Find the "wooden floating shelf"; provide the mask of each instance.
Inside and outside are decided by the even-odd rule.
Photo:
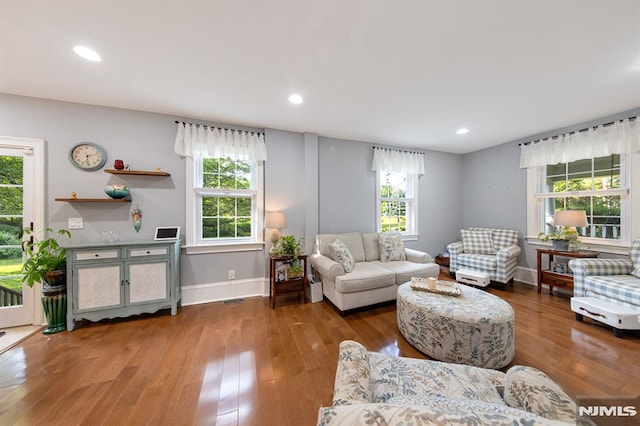
[[[125,198],[118,199],[104,198],[55,198],[55,201],[66,202],[102,203],[124,203],[131,202],[131,199]]]
[[[137,175],[158,176],[170,176],[170,173],[162,171],[146,171],[126,170],[105,169],[104,171],[111,174],[130,175]]]

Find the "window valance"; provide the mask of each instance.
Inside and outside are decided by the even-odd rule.
[[[177,122],[177,133],[174,146],[174,152],[180,156],[195,157],[226,157],[242,161],[266,161],[267,153],[264,138],[264,134],[199,125],[189,123]]]
[[[556,137],[521,145],[521,152],[520,167],[524,168],[544,166],[552,164],[565,163],[583,159],[607,156],[613,154],[623,154],[640,151],[640,124],[636,118],[630,118],[612,123],[608,125],[602,125],[577,132],[563,134]]]
[[[424,153],[413,152],[374,147],[373,159],[371,169],[373,171],[385,171],[389,172],[410,174],[417,175],[424,175]]]

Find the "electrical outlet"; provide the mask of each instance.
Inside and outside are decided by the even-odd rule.
[[[231,279],[235,279],[235,270],[231,269],[229,270],[228,271],[228,279],[233,280]]]
[[[68,218],[68,229],[83,229],[83,218]]]

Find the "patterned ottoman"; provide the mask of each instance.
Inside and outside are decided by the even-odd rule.
[[[411,345],[430,357],[442,361],[495,369],[501,368],[509,364],[514,356],[514,312],[512,307],[505,301],[485,291],[459,284],[462,294],[458,297],[413,290],[408,282],[398,287],[397,302],[397,321],[400,332]]]

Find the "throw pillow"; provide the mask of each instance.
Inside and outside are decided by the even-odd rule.
[[[635,276],[636,278],[640,278],[640,243],[636,239],[632,244],[630,251],[630,256],[633,263],[633,269],[631,275]]]
[[[533,413],[549,419],[558,420],[575,423],[577,410],[576,404],[564,391],[543,372],[535,368],[519,365],[515,365],[508,370],[505,378],[504,399],[508,406]]]
[[[336,239],[331,243],[329,245],[331,252],[333,260],[341,264],[346,272],[352,272],[354,268],[355,263],[353,258],[349,250],[345,244],[340,239]]]
[[[497,254],[494,245],[493,246],[492,234],[490,230],[466,230],[462,229],[461,233],[463,245],[463,249],[465,253],[482,254]]]
[[[378,233],[378,239],[380,258],[381,262],[396,261],[402,261],[406,260],[403,242],[401,234],[397,233]]]

